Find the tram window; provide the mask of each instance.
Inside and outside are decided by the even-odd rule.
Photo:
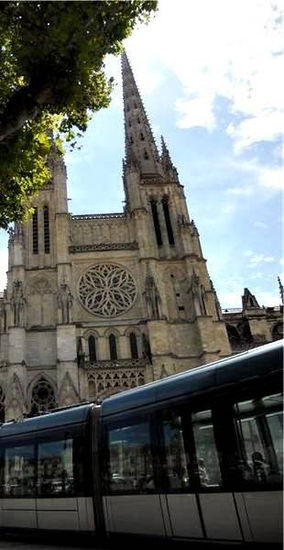
[[[108,488],[111,493],[122,492],[146,493],[152,492],[155,487],[153,472],[153,461],[150,442],[150,423],[147,421],[143,421],[133,424],[126,424],[108,430],[108,447],[109,453],[108,476]]]
[[[189,484],[189,475],[187,466],[181,417],[174,411],[163,411],[163,417],[162,421],[164,445],[165,457],[165,470],[169,490],[188,488]]]
[[[246,480],[258,487],[264,488],[268,485],[282,483],[283,475],[283,427],[282,404],[281,394],[275,394],[256,399],[240,402],[235,405],[235,410],[238,434],[243,452],[245,461],[249,467],[250,475]]]
[[[26,444],[28,445],[15,446],[6,448],[4,454],[4,477],[3,496],[24,497],[30,497],[35,496],[35,448],[33,444]]]
[[[38,449],[38,494],[41,496],[54,496],[70,495],[74,493],[74,479],[73,440],[72,438],[65,438],[67,439],[44,442],[40,443]]]
[[[198,412],[192,414],[192,422],[195,445],[197,465],[197,472],[201,487],[217,487],[223,485],[220,467],[214,433],[212,417],[212,410],[205,410]]]

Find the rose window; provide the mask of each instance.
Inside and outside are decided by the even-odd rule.
[[[31,402],[31,413],[45,412],[52,409],[56,408],[56,402],[53,388],[51,386],[44,378],[41,378],[36,384],[33,389],[32,393]]]
[[[79,298],[81,303],[87,310],[93,314],[104,317],[111,317],[119,315],[129,309],[134,303],[136,296],[136,287],[135,282],[132,276],[127,270],[120,266],[112,264],[99,264],[88,269],[86,273],[81,276],[79,283]]]

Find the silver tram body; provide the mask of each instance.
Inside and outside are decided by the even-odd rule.
[[[100,405],[88,404],[55,411],[50,414],[4,424],[0,428],[0,528],[4,530],[26,529],[97,534],[114,538],[118,536],[147,536],[165,540],[245,544],[282,544],[282,487],[283,471],[282,400],[283,342],[277,342],[107,398]]]

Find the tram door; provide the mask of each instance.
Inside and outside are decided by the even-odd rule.
[[[189,411],[185,407],[182,411],[173,409],[161,411],[160,420],[164,450],[164,469],[166,486],[166,496],[172,530],[172,536],[177,538],[182,537],[197,539],[242,540],[242,535],[237,515],[233,494],[222,490],[223,483],[213,428],[212,412],[210,408],[193,412]]]
[[[267,394],[261,397],[247,398],[230,398],[221,400],[212,407],[188,410],[186,406],[181,409],[169,408],[159,412],[159,419],[166,497],[173,537],[182,537],[252,542],[282,542],[283,429],[282,412],[282,396],[267,389]]]
[[[252,540],[256,542],[272,542],[281,543],[283,539],[283,412],[282,395],[275,392],[275,387],[267,390],[266,395],[245,399],[238,399],[234,406],[234,410],[243,461],[246,465],[245,478],[241,492],[236,495],[239,509],[245,508],[250,527]],[[277,389],[281,386],[277,384]]]
[[[150,415],[142,415],[131,419],[126,417],[120,421],[108,425],[106,431],[108,455],[106,459],[107,467],[105,478],[106,495],[104,497],[104,506],[106,518],[106,528],[109,533],[144,534],[160,536],[165,536],[166,530],[163,514],[160,495],[157,489],[157,480],[155,474],[155,470],[151,419]]]

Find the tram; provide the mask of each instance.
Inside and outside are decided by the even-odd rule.
[[[0,530],[11,531],[55,532],[85,534],[113,540],[119,537],[148,537],[152,540],[224,543],[253,547],[260,544],[282,546],[283,434],[282,418],[283,358],[283,341],[279,341],[112,396],[99,403],[88,403],[55,410],[47,414],[5,423],[0,426]]]

